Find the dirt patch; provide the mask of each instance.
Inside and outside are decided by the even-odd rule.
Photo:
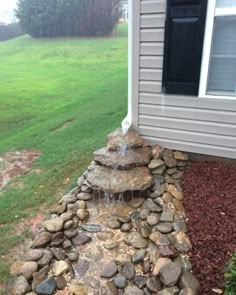
[[[192,256],[194,271],[197,275],[203,288],[202,294],[207,295],[213,294],[212,288],[223,288],[224,282],[223,270],[226,265],[226,262],[236,249],[236,181],[236,166],[216,162],[198,161],[192,161],[185,174],[183,183],[184,187],[184,204],[188,218],[188,233],[191,239],[193,245]]]
[[[15,178],[15,177],[33,172],[34,170],[30,168],[33,163],[37,160],[40,155],[40,151],[28,150],[25,150],[21,151],[14,151],[8,152],[4,154],[0,157],[0,192],[7,185],[10,180]],[[37,168],[36,173],[38,173],[38,169]],[[22,187],[22,183],[20,186]]]
[[[58,131],[66,128],[75,120],[73,119],[67,121],[66,122],[59,126],[53,129],[53,131]]]

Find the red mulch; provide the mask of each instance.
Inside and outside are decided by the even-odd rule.
[[[183,182],[184,192],[184,204],[188,219],[187,223],[188,229],[188,234],[191,239],[193,247],[192,252],[192,259],[194,271],[200,281],[202,288],[202,295],[216,294],[210,290],[213,288],[223,288],[224,284],[223,269],[225,268],[226,262],[236,249],[236,165],[231,165],[217,162],[197,161],[192,161],[186,170]]]

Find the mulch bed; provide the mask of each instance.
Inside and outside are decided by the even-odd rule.
[[[186,170],[183,182],[184,192],[184,204],[188,219],[187,223],[188,229],[188,234],[191,239],[193,247],[192,252],[192,259],[194,271],[200,281],[202,288],[202,295],[215,294],[211,288],[223,288],[224,284],[224,280],[223,271],[226,265],[226,262],[230,257],[236,248],[236,165],[231,165],[217,162],[197,161],[192,161]]]

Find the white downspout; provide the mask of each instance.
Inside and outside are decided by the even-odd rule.
[[[133,96],[132,89],[132,60],[133,44],[132,40],[133,40],[132,36],[133,12],[133,1],[135,0],[129,0],[128,3],[128,111],[127,115],[122,122],[122,127],[123,133],[126,133],[128,130],[132,125],[133,118],[132,117],[132,94]]]

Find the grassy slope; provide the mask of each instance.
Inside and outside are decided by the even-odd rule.
[[[32,174],[21,177],[25,183],[23,189],[8,188],[6,192],[0,195],[0,237],[1,241],[0,256],[5,255],[22,237],[14,235],[14,229],[21,218],[34,215],[39,206],[51,204],[74,183],[76,178],[92,159],[92,152],[105,144],[105,137],[107,133],[118,127],[126,112],[127,96],[127,41],[126,26],[122,24],[120,37],[111,38],[35,40],[26,36],[6,42],[0,44],[0,63],[0,154],[9,150],[32,149],[40,150],[42,154],[39,160],[35,163],[34,167],[44,170],[40,175]],[[0,264],[0,284],[6,280],[8,265],[2,258]],[[54,131],[69,120],[73,120],[67,128]]]

